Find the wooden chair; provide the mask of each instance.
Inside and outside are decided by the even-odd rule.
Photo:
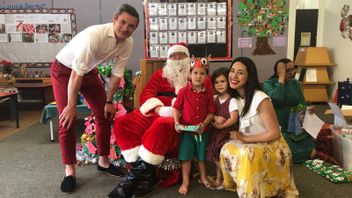
[[[133,80],[133,84],[137,85],[136,86],[134,94],[134,108],[139,108],[140,106],[139,101],[139,97],[144,87],[147,83],[150,77],[155,71],[164,66],[165,60],[155,60],[141,59],[140,62],[140,75],[136,76]]]

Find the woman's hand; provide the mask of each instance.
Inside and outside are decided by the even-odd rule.
[[[306,110],[309,111],[307,112],[311,114],[315,113],[316,107],[313,105],[309,105],[311,106],[308,106]]]
[[[231,131],[230,134],[230,139],[233,140],[238,141],[236,140],[243,141],[242,136],[243,136],[240,132],[236,131]]]
[[[279,82],[284,83],[285,79],[286,69],[286,65],[284,63],[280,62],[277,67],[277,73],[279,80]]]

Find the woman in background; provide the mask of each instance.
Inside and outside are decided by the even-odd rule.
[[[300,85],[299,81],[293,78],[295,73],[295,68],[291,60],[286,58],[284,58],[277,61],[274,67],[274,73],[271,78],[265,81],[263,85],[263,91],[270,96],[281,128],[281,131],[291,150],[293,158],[293,163],[300,163],[314,156],[315,150],[314,148],[315,146],[313,138],[307,133],[303,132],[297,135],[293,133],[287,131],[288,127],[289,114],[292,108],[296,107],[300,104],[307,105],[304,98]],[[310,106],[312,107],[308,107],[309,111],[313,111],[314,107]]]

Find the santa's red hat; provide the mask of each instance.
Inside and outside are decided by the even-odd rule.
[[[176,52],[182,52],[186,54],[188,58],[190,56],[189,53],[188,47],[185,43],[181,42],[178,43],[174,44],[170,44],[170,46],[168,50],[167,57],[169,58],[171,54],[175,53]]]

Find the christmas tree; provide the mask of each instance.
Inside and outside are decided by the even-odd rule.
[[[94,119],[95,119],[94,114],[90,114],[85,120],[85,130],[81,137],[81,143],[77,145],[77,159],[79,163],[83,162],[86,164],[93,163],[93,164],[97,163],[98,157],[96,142],[95,124]],[[132,83],[132,71],[127,69],[124,73],[124,77],[125,78],[121,79],[120,86],[118,90],[114,95],[113,100],[117,110],[115,117],[115,119],[120,116],[124,115],[128,112],[125,109],[132,110],[133,106],[132,100],[133,102],[134,87]],[[110,149],[109,160],[116,166],[124,166],[125,162],[116,143],[112,128],[111,129],[110,145]],[[105,83],[105,90],[108,90],[109,81],[111,76],[111,72],[113,63],[112,62],[108,62],[98,66],[98,71],[102,78]]]

